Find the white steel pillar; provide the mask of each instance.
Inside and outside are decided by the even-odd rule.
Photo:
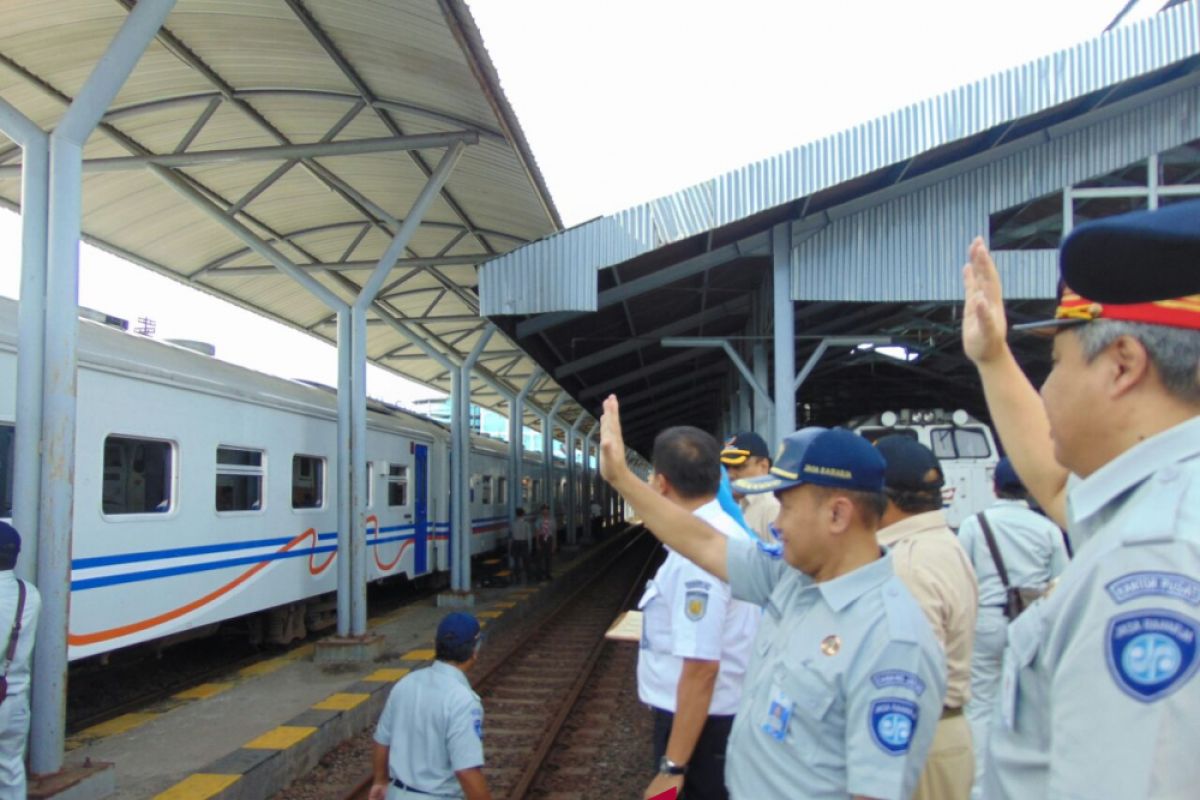
[[[577,531],[581,515],[579,513],[579,499],[576,487],[580,473],[576,457],[579,427],[586,418],[581,409],[578,417],[567,433],[567,452],[568,474],[567,501],[567,514],[569,518],[567,530],[567,544],[573,546],[577,544]]]
[[[82,148],[174,6],[174,0],[143,0],[134,7],[50,137],[47,225],[42,428],[43,456],[41,479],[37,585],[43,597],[34,658],[32,689],[33,716],[30,737],[31,771],[36,774],[56,773],[63,766],[71,541],[73,518],[78,312],[78,266],[81,223]]]
[[[567,394],[564,390],[558,396],[545,416],[543,442],[543,449],[545,484],[545,502],[549,507],[552,520],[557,524],[557,505],[554,491],[553,446],[556,415],[567,398]]]
[[[23,551],[16,570],[20,578],[36,582],[38,557],[41,478],[41,445],[45,335],[45,305],[49,156],[49,137],[39,127],[0,97],[0,129],[22,148],[21,216],[22,220],[20,300],[18,311],[18,346],[16,419],[13,461],[13,523],[24,539]]]
[[[471,589],[471,552],[472,522],[470,510],[470,392],[471,370],[496,329],[490,322],[484,330],[458,371],[458,380],[452,385],[452,432],[456,432],[454,439],[455,450],[451,458],[454,470],[458,492],[452,504],[454,509],[451,530],[453,544],[451,550],[452,567],[451,574],[451,591],[457,593],[469,593]]]
[[[796,429],[796,394],[794,386],[796,372],[795,363],[795,324],[794,305],[791,298],[791,225],[786,223],[775,226],[771,232],[771,240],[773,264],[773,280],[774,372],[774,414],[771,443],[773,447]]]
[[[509,526],[511,531],[515,528],[516,508],[521,505],[524,455],[524,413],[526,401],[530,393],[544,375],[540,368],[535,368],[525,385],[510,405],[509,432],[510,483],[509,488]],[[532,513],[532,509],[524,508],[527,515]]]

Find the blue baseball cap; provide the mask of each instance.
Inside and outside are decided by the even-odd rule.
[[[436,644],[451,647],[474,643],[480,632],[480,624],[474,616],[461,612],[451,612],[445,616],[439,624],[436,634]]]
[[[935,491],[941,488],[944,483],[944,474],[937,458],[929,448],[915,439],[901,434],[891,434],[877,440],[874,445],[886,462],[884,483],[888,489],[921,492]]]
[[[737,491],[746,494],[785,490],[806,483],[820,486],[858,491],[883,492],[885,463],[883,458],[866,439],[844,428],[825,428],[813,426],[805,428],[785,437],[768,475],[734,481],[732,485]]]
[[[995,486],[1000,489],[1007,490],[1024,490],[1024,486],[1008,458],[1004,456],[997,464],[995,468],[993,477]]]
[[[0,521],[0,553],[11,555],[14,559],[19,554],[21,547],[21,539],[20,535],[12,525],[6,522]]]

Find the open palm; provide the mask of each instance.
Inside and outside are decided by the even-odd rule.
[[[970,246],[968,262],[963,267],[964,292],[965,296],[963,313],[962,332],[964,352],[975,363],[982,364],[1001,354],[1004,350],[1007,327],[999,274],[982,238],[976,238]]]

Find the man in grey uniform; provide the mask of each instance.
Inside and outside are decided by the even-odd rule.
[[[958,537],[975,570],[979,586],[979,607],[970,677],[971,697],[964,710],[971,729],[976,758],[975,781],[971,796],[977,800],[981,799],[987,745],[992,713],[1000,683],[1000,667],[1007,636],[1008,619],[1005,615],[1006,592],[980,524],[980,517],[985,514],[1011,586],[1046,589],[1062,571],[1068,560],[1062,532],[1052,521],[1031,509],[1026,501],[1026,491],[1007,457],[1001,459],[995,468],[993,485],[998,500],[984,512],[967,518],[960,525]]]
[[[1200,617],[1200,203],[1192,202],[1090,222],[1075,229],[1064,241],[1059,255],[1064,287],[1055,320],[1037,327],[1055,326],[1053,367],[1038,396],[1006,345],[1006,323],[999,276],[981,239],[973,242],[965,268],[964,350],[978,368],[994,423],[1020,477],[1051,518],[1066,525],[1075,553],[1051,595],[1034,603],[1010,625],[983,797],[988,798],[1195,798],[1200,779],[1195,743],[1200,740],[1200,680],[1196,680]]]
[[[771,465],[768,447],[762,437],[752,432],[743,432],[737,434],[726,443],[720,454],[720,461],[725,467],[731,482],[767,475]],[[779,512],[779,501],[770,492],[744,494],[735,490],[733,494],[749,527],[763,541],[770,544],[776,542],[770,530]]]
[[[40,608],[40,595],[34,586],[16,578],[14,572],[21,546],[20,536],[12,526],[0,520],[0,631],[0,655],[7,692],[0,705],[0,800],[24,800],[26,796],[25,754],[30,722],[29,697],[31,659]]]
[[[727,751],[726,783],[734,800],[777,798],[907,798],[916,783],[941,712],[945,683],[942,653],[916,601],[893,572],[890,559],[873,538],[883,507],[883,460],[865,439],[843,429],[808,428],[787,437],[769,475],[739,484],[740,491],[776,491],[782,505],[777,524],[783,546],[782,555],[760,544],[729,539],[692,514],[659,496],[626,466],[616,397],[607,398],[601,424],[601,473],[640,513],[646,526],[666,545],[731,585],[733,596],[765,607]]]
[[[478,621],[470,615],[455,611],[443,618],[436,631],[436,662],[403,677],[392,689],[375,731],[373,759],[374,777],[368,800],[427,800],[431,796],[488,800],[492,797],[482,770],[484,760],[482,742],[483,707],[465,675],[477,659],[480,629]]]

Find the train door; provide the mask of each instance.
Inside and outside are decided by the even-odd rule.
[[[428,570],[427,560],[428,554],[428,446],[423,444],[414,444],[414,517],[416,546],[414,570],[417,575],[425,574]]]

